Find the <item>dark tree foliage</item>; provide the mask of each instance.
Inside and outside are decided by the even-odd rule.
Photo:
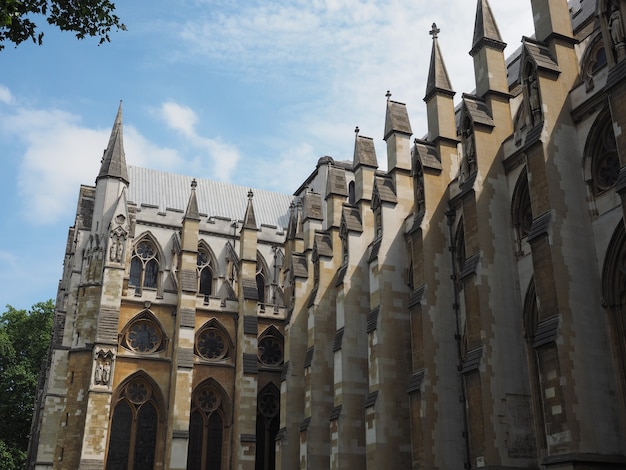
[[[116,5],[109,0],[0,0],[0,51],[4,48],[4,42],[12,42],[16,46],[30,38],[37,44],[42,45],[43,33],[38,28],[35,22],[44,18],[49,24],[57,27],[61,30],[75,33],[78,39],[83,39],[88,36],[99,37],[99,44],[110,41],[109,34],[113,28],[117,30],[126,30],[125,26],[114,12]]]
[[[52,300],[34,304],[30,311],[16,309],[8,305],[6,312],[0,315],[0,465],[3,470],[20,469],[24,466],[28,444],[29,435],[40,370],[50,345],[54,308]]]

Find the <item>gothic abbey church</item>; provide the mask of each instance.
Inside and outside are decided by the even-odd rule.
[[[80,187],[75,223],[69,230],[49,357],[40,381],[29,453],[28,469],[293,470],[625,469],[626,465],[626,77],[625,0],[531,0],[535,28],[509,59],[488,0],[477,0],[474,35],[466,41],[474,61],[475,91],[456,97],[433,24],[431,57],[424,99],[429,124],[414,139],[406,104],[387,98],[385,113],[386,171],[381,171],[372,139],[356,132],[352,161],[323,157],[293,196],[126,165],[120,108],[94,185]]]

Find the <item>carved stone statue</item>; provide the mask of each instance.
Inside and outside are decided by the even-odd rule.
[[[111,377],[111,371],[113,358],[110,352],[105,354],[103,350],[97,354],[94,377],[94,384],[99,385],[109,385]]]
[[[621,14],[619,10],[616,5],[612,5],[611,9],[611,13],[608,24],[611,36],[612,42],[614,47],[624,42],[625,37],[624,34],[623,24]]]
[[[538,80],[533,71],[528,75],[527,82],[528,94],[529,108],[530,106],[532,124],[534,125],[538,123],[541,119],[541,106],[539,94],[539,87]]]

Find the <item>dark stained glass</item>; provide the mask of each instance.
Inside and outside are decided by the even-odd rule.
[[[221,334],[215,328],[208,328],[199,335],[197,342],[197,350],[200,355],[208,359],[220,359],[226,354],[226,344]]]
[[[141,280],[142,267],[142,263],[140,259],[134,257],[131,262],[130,272],[129,285],[136,286],[140,286]]]
[[[264,303],[265,301],[265,281],[264,276],[260,273],[256,275],[257,292],[258,296],[258,302]]]
[[[127,337],[128,344],[130,348],[139,352],[151,352],[157,349],[161,341],[161,336],[156,326],[152,322],[144,321],[139,321],[130,327]]]
[[[207,463],[206,470],[221,470],[222,441],[223,439],[223,422],[220,414],[214,411],[209,418],[208,428],[207,457]]]
[[[259,359],[263,364],[268,365],[277,365],[283,362],[283,357],[282,346],[276,338],[269,336],[262,338],[259,343],[258,350]]]
[[[132,411],[126,401],[121,401],[115,408],[111,424],[109,445],[107,459],[106,470],[117,470],[127,468],[128,462],[132,420]]]
[[[199,411],[194,411],[191,416],[189,430],[189,438],[187,462],[187,470],[202,470],[202,458],[203,436],[203,427],[204,429],[203,419]]]
[[[144,287],[151,288],[157,288],[158,264],[155,259],[152,259],[147,262],[145,267],[144,282]]]
[[[153,405],[149,402],[141,406],[138,413],[136,428],[136,436],[134,460],[134,470],[153,470],[154,466],[154,462],[157,430],[157,414]]]
[[[211,295],[212,291],[212,274],[211,270],[208,266],[201,270],[200,277],[200,293],[206,296]]]

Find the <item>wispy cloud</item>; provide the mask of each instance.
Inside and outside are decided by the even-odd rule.
[[[190,107],[184,106],[172,101],[167,101],[161,105],[160,116],[168,126],[182,134],[186,139],[186,143],[194,148],[195,152],[201,152],[193,160],[193,169],[200,176],[210,177],[224,181],[229,181],[234,170],[240,158],[239,150],[233,145],[223,141],[219,138],[210,138],[199,135],[196,129],[197,115]]]
[[[296,135],[299,141],[308,140],[321,155],[328,153],[340,159],[351,156],[353,126],[359,125],[363,133],[375,138],[380,153],[385,153],[381,141],[384,124],[385,92],[391,89],[394,99],[406,102],[416,136],[421,137],[427,133],[424,97],[432,41],[428,33],[435,21],[441,30],[439,40],[458,101],[463,92],[471,92],[474,88],[473,62],[468,53],[472,45],[476,1],[460,0],[438,0],[436,7],[425,2],[407,2],[398,0],[272,0],[231,3],[217,0],[206,0],[204,13],[175,27],[181,39],[180,52],[190,60],[208,60],[211,65],[239,79],[277,84],[299,82],[299,100],[283,105],[293,118],[281,129],[284,147],[295,147],[298,142],[286,141]],[[509,42],[508,54],[516,49],[523,34],[532,35],[532,16],[528,2],[494,1],[491,5],[505,42]]]
[[[12,96],[10,90],[6,87],[0,84],[0,101],[1,103],[10,104],[12,101]]]
[[[62,110],[26,108],[15,106],[7,112],[0,112],[0,130],[18,142],[18,151],[20,162],[17,178],[17,185],[20,198],[22,215],[32,223],[47,224],[56,222],[60,216],[71,216],[80,184],[92,184],[99,169],[101,153],[107,145],[110,129],[93,129],[83,125],[79,116]],[[132,126],[125,126],[125,145],[128,163],[166,170],[172,170],[182,165],[183,160],[176,150],[160,147],[150,142]]]

